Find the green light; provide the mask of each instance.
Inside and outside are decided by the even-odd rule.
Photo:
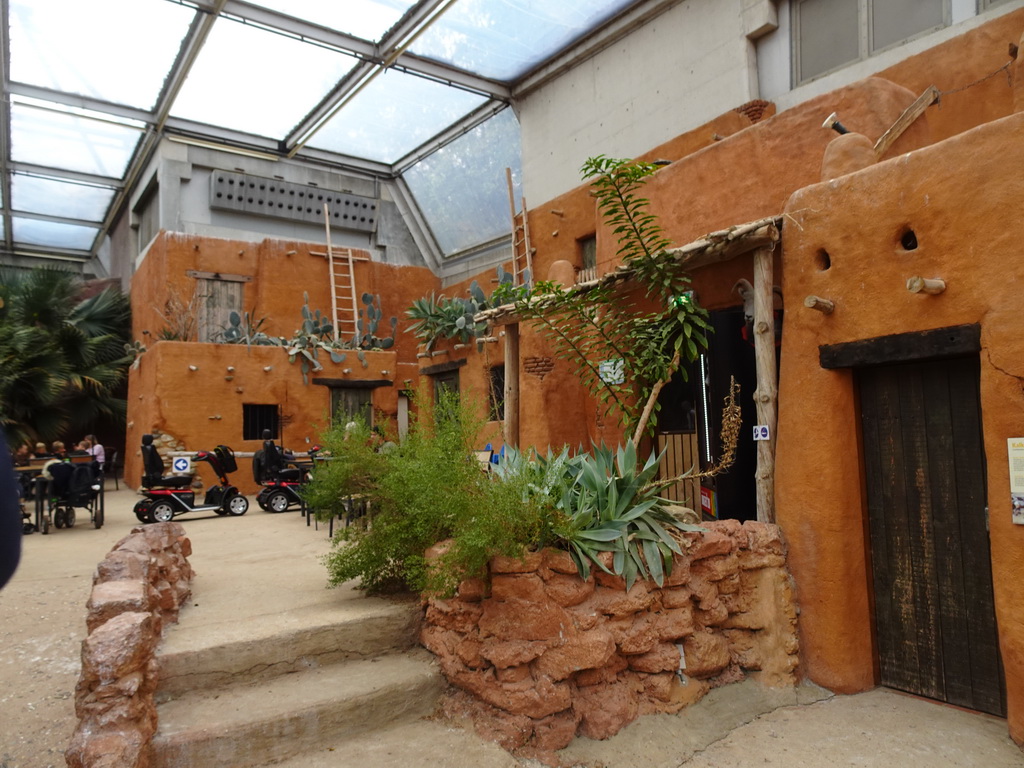
[[[680,295],[672,296],[670,300],[671,304],[674,308],[683,308],[692,307],[693,305],[694,296],[692,291],[688,291]]]

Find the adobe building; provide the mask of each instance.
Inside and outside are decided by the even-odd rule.
[[[833,691],[849,693],[883,685],[1006,718],[1010,737],[1024,744],[1024,606],[1014,593],[1024,574],[1024,477],[1010,468],[1024,465],[1024,382],[1015,283],[1020,258],[1013,227],[1023,194],[1024,72],[1020,57],[1024,12],[1021,2],[935,1],[916,18],[900,3],[862,2],[852,28],[813,0],[708,2],[638,2],[577,46],[534,67],[507,91],[522,139],[521,182],[510,207],[527,209],[533,277],[575,281],[615,270],[617,247],[577,169],[593,154],[664,161],[644,191],[714,328],[709,349],[662,393],[662,412],[650,446],[666,449],[665,475],[717,458],[718,409],[732,375],[742,384],[743,432],[735,467],[703,488],[681,487],[679,500],[726,519],[773,514],[786,537],[799,606],[801,674]],[[508,233],[451,253],[438,246],[396,166],[375,179],[374,166],[285,153],[269,142],[232,142],[226,133],[210,145],[159,139],[109,232],[108,271],[130,281],[136,338],[147,346],[130,375],[127,482],[142,474],[134,449],[143,433],[158,431],[189,451],[226,443],[239,452],[259,448],[255,427],[274,420],[281,443],[299,451],[329,422],[370,406],[400,432],[416,388],[456,387],[496,417],[479,441],[545,448],[623,439],[538,331],[494,323],[482,345],[449,343],[427,351],[407,332],[411,302],[427,295],[465,296],[472,281],[491,292],[496,267],[510,265]],[[290,338],[308,309],[338,316],[337,270],[347,270],[349,253],[357,290],[352,320],[366,292],[396,333],[387,349],[347,350],[342,361],[320,352],[321,370],[306,372],[279,346],[216,343],[228,310],[245,313],[269,335]],[[170,297],[200,300],[193,340],[162,340]],[[761,321],[769,323],[778,375],[767,375],[754,350]],[[320,195],[330,198],[329,216],[366,203],[375,221],[332,220],[327,244]],[[491,401],[495,382],[517,382],[518,411],[502,413]],[[754,425],[769,425],[773,472],[747,436]],[[695,259],[732,236],[737,242],[720,261]],[[505,170],[491,167],[469,182],[487,186]],[[842,136],[822,124],[832,112],[850,132]],[[291,198],[300,191],[317,199],[302,212]],[[758,285],[770,299],[758,309],[748,295]],[[767,422],[752,399],[755,391],[775,415]],[[239,202],[230,182],[255,190]]]

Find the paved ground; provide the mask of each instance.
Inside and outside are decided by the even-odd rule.
[[[827,693],[811,688],[773,694],[746,683],[715,691],[682,715],[645,717],[605,743],[579,739],[564,752],[564,763],[597,768],[748,768],[785,764],[791,768],[838,766],[921,768],[1023,768],[1024,754],[1007,738],[1005,722],[883,690],[807,703]],[[85,633],[84,610],[95,565],[137,522],[130,511],[137,497],[129,490],[107,493],[107,525],[97,531],[82,520],[72,529],[25,536],[23,562],[11,583],[0,594],[0,768],[56,768],[64,765],[63,751],[73,731],[73,692],[79,669],[79,648]],[[297,514],[269,515],[253,504],[244,518],[182,516],[194,549],[195,597],[181,619],[196,625],[236,617],[235,629],[287,609],[312,610],[325,599],[318,557],[328,549],[326,530],[307,528]],[[453,750],[445,765],[466,765],[468,733],[452,741],[452,730],[439,723],[426,723],[401,737],[421,742],[392,749],[386,736],[359,746],[357,764],[345,759],[329,764],[374,768],[443,764],[425,756]],[[360,600],[358,593],[342,590],[331,593],[334,603]],[[222,600],[225,584],[236,588],[237,600]],[[495,754],[482,743],[474,755]],[[424,755],[424,760],[396,757],[400,755]]]

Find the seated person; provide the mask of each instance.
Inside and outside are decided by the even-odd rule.
[[[37,459],[41,459],[52,458],[53,456],[47,449],[45,443],[41,442],[37,442],[34,447],[32,458]]]
[[[62,441],[56,440],[51,445],[51,456],[63,459],[66,455],[66,450],[65,445]]]
[[[100,466],[101,468],[105,466],[106,460],[104,446],[99,442],[94,434],[90,434],[85,436],[85,441],[89,444],[88,452],[94,456],[95,460]]]

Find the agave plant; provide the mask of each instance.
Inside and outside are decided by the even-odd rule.
[[[594,448],[592,453],[579,456],[575,481],[563,489],[558,505],[566,517],[567,527],[563,535],[570,554],[584,579],[589,577],[591,563],[610,573],[624,577],[628,590],[639,576],[652,579],[661,587],[665,575],[671,572],[673,554],[681,554],[681,548],[667,529],[700,530],[698,526],[681,523],[671,516],[664,507],[664,501],[657,496],[658,487],[653,481],[658,471],[661,455],[654,452],[639,471],[635,446],[630,442],[614,451],[604,445]],[[611,570],[601,561],[601,552],[613,552]]]

